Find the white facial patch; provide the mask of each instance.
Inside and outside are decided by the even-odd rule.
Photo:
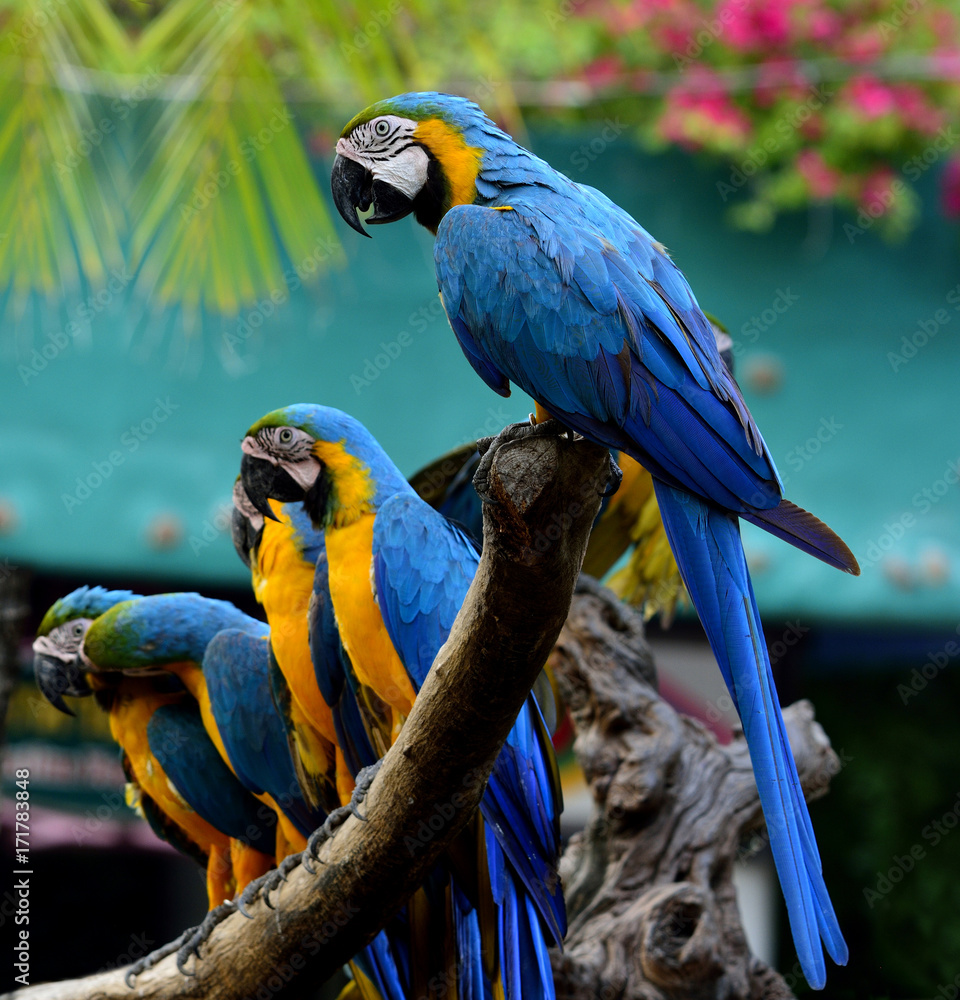
[[[427,179],[429,160],[427,153],[421,146],[411,146],[387,162],[379,164],[372,171],[375,179],[383,181],[413,200],[426,183]]]
[[[390,185],[412,200],[426,184],[429,160],[426,150],[414,140],[417,122],[394,115],[383,115],[357,126],[348,137],[339,139],[336,148],[337,154],[355,161],[368,170],[375,179]]]
[[[310,488],[316,480],[320,470],[320,462],[312,453],[314,439],[307,433],[297,428],[283,427],[262,427],[255,436],[248,436],[243,439],[241,446],[242,451],[252,457],[265,460],[285,470],[295,482],[306,490]]]

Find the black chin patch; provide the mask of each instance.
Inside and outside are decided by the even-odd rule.
[[[303,497],[303,506],[315,529],[322,530],[325,526],[330,490],[328,475],[325,467],[322,467],[320,472],[313,484]]]
[[[428,165],[427,181],[418,193],[413,202],[416,221],[435,234],[445,210],[449,197],[446,184],[439,163],[434,156],[430,153]]]
[[[411,213],[414,208],[414,202],[396,188],[381,180],[373,180],[372,193],[374,213],[366,219],[368,224],[381,224],[396,221]]]

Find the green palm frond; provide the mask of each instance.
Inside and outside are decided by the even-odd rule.
[[[476,99],[515,132],[523,127],[511,81],[519,63],[532,51],[549,66],[557,59],[550,17],[557,0],[537,0],[508,10],[455,0],[176,0],[141,3],[119,0],[65,0],[40,8],[31,0],[0,0],[0,47],[13,49],[13,59],[0,59],[0,234],[0,287],[50,294],[83,282],[96,286],[125,255],[140,292],[155,304],[234,313],[283,288],[285,269],[294,266],[305,280],[340,257],[328,207],[304,147],[309,128],[290,108],[304,109],[330,133],[364,104],[407,89],[454,89]],[[91,142],[103,121],[111,134]]]
[[[0,283],[21,298],[34,290],[49,294],[78,284],[81,276],[94,287],[102,283],[111,267],[122,263],[118,230],[119,212],[115,201],[103,196],[99,175],[110,134],[101,129],[88,95],[83,91],[70,67],[81,67],[86,54],[114,49],[117,39],[108,26],[112,16],[99,0],[78,0],[45,10],[27,6],[17,11],[7,10],[2,39],[8,52],[0,62],[0,105],[5,109],[0,132]]]
[[[251,25],[255,15],[250,7],[239,6],[224,17],[215,5],[178,0],[144,32],[139,45],[139,59],[165,72],[166,100],[144,140],[135,168],[138,180],[133,202],[132,252],[140,286],[150,294],[192,309],[202,306],[231,314],[283,285],[284,256],[295,264],[311,256],[329,264],[339,253],[327,208],[320,194],[293,117]]]

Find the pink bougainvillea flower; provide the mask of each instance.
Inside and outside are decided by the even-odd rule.
[[[760,107],[767,107],[779,99],[802,100],[809,89],[810,82],[796,59],[778,56],[762,61],[757,68],[757,81],[754,88],[754,98]]]
[[[929,59],[932,70],[945,80],[960,81],[960,47],[953,45],[939,47],[930,54]]]
[[[953,157],[948,163],[943,172],[941,179],[941,204],[943,212],[947,217],[954,218],[960,217],[960,157]]]
[[[838,39],[843,28],[843,21],[837,12],[831,9],[814,5],[800,7],[798,11],[801,17],[802,30],[808,40],[828,45],[832,44]]]
[[[819,200],[824,200],[832,198],[838,190],[841,177],[840,173],[827,165],[818,149],[803,149],[796,157],[796,168],[806,182],[812,198]]]
[[[621,58],[617,55],[606,55],[598,58],[583,68],[582,75],[585,82],[594,90],[603,90],[615,83],[623,71],[623,64]]]
[[[681,86],[673,89],[667,96],[665,109],[657,127],[662,137],[683,147],[692,150],[708,148],[724,152],[729,152],[741,149],[750,132],[750,119],[741,108],[734,104],[729,95],[720,90],[706,91]]]
[[[903,83],[892,88],[894,102],[897,110],[907,124],[914,130],[929,134],[936,134],[944,124],[945,118],[943,113],[930,105],[922,89],[916,85]]]
[[[884,37],[875,24],[862,27],[858,27],[847,33],[839,39],[836,45],[836,54],[841,58],[853,63],[868,63],[878,58],[886,49],[886,42]]]
[[[785,48],[794,38],[791,13],[799,0],[723,0],[717,9],[716,16],[727,26],[722,37],[733,48],[742,52]]]
[[[649,21],[648,30],[651,41],[659,50],[672,56],[687,59],[698,59],[704,49],[713,43],[715,36],[711,31],[701,8],[688,0],[676,0],[668,8],[659,10]]]
[[[843,92],[848,102],[869,121],[895,111],[897,107],[892,88],[875,77],[867,74],[851,78],[846,85]]]

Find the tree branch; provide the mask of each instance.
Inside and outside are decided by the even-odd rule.
[[[365,823],[352,816],[321,849],[317,877],[298,866],[272,899],[276,913],[259,899],[251,906],[252,920],[235,913],[213,930],[191,978],[180,975],[172,955],[137,977],[136,994],[150,1000],[200,997],[223,1000],[253,995],[261,984],[280,990],[288,979],[306,976],[314,983],[329,977],[363,946],[406,901],[475,810],[494,761],[565,620],[599,498],[607,483],[608,455],[604,448],[565,436],[534,436],[499,444],[487,486],[495,502],[484,506],[484,547],[479,569],[446,645],[440,651],[397,742],[386,755],[364,803]],[[77,980],[29,987],[12,994],[19,1000],[130,1000],[122,969]],[[423,835],[422,822],[439,804],[456,806],[452,819],[430,839]]]

